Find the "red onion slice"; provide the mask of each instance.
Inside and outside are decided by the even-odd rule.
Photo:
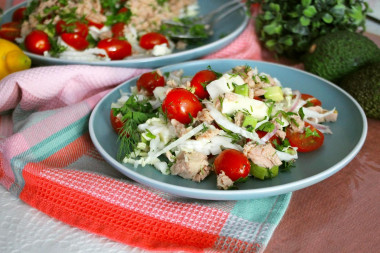
[[[261,141],[268,142],[271,137],[274,136],[278,129],[278,128],[275,124],[275,127],[273,131],[269,132],[264,136],[260,139],[263,140]]]
[[[300,91],[296,90],[293,91],[293,92],[296,96],[294,100],[295,100],[293,104],[289,110],[289,111],[293,112],[298,105],[300,101],[301,95]]]
[[[323,133],[333,134],[332,133],[332,132],[329,126],[323,125],[312,121],[307,119],[304,119],[304,121],[308,123]]]

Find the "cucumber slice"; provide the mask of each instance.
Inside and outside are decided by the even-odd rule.
[[[275,177],[278,175],[279,170],[279,166],[274,166],[271,168],[266,168],[259,166],[255,164],[251,164],[251,168],[250,173],[256,178],[263,180]]]
[[[273,86],[264,88],[266,90],[266,94],[265,92],[264,96],[266,99],[270,99],[276,102],[279,102],[283,100],[284,98],[282,90],[283,89],[279,86]]]
[[[244,120],[242,124],[242,126],[246,128],[248,127],[254,129],[257,123],[257,119],[250,115],[246,115],[244,118]]]
[[[249,95],[249,89],[248,84],[244,84],[242,85],[235,85],[234,88],[234,93],[242,95],[248,97]]]

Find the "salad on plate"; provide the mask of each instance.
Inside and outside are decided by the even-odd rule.
[[[29,0],[26,7],[19,8],[13,13],[12,21],[1,25],[0,30],[0,37],[16,42],[28,52],[49,57],[54,57],[67,60],[106,61],[161,56],[170,54],[175,50],[182,50],[193,41],[179,40],[173,40],[165,34],[169,31],[173,34],[173,29],[163,24],[163,20],[175,20],[179,22],[184,22],[191,27],[192,21],[198,12],[198,5],[196,0],[185,0],[181,1],[167,0],[146,0],[142,1],[136,0],[76,0],[72,1],[62,0]],[[192,32],[206,36],[204,25],[194,24],[194,29],[190,28]]]
[[[334,108],[327,110],[322,107],[321,101],[313,96],[281,85],[280,81],[268,74],[248,65],[235,67],[224,73],[219,73],[210,67],[198,71],[194,76],[187,76],[180,70],[163,73],[158,69],[141,75],[130,92],[121,91],[121,97],[110,106],[110,119],[112,127],[119,136],[119,158],[123,163],[143,166],[150,164],[165,175],[177,175],[183,178],[200,182],[212,173],[216,174],[216,187],[224,190],[236,188],[238,184],[254,178],[264,180],[278,176],[279,171],[287,171],[295,165],[299,153],[312,152],[322,147],[325,134],[332,134],[331,129],[322,122],[337,121],[338,111]]]

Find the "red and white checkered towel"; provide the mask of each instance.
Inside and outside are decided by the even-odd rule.
[[[113,87],[148,70],[77,65],[75,66],[56,66],[35,68],[10,75],[0,81],[0,183],[9,191],[31,206],[61,221],[84,230],[133,246],[149,250],[158,250],[200,252],[259,252],[263,251],[286,209],[291,195],[287,194],[263,199],[242,201],[203,201],[176,197],[141,185],[120,174],[105,162],[94,147],[88,134],[88,120],[92,110],[98,101]],[[261,59],[261,51],[251,22],[244,32],[229,46],[206,57],[209,58],[226,58]]]

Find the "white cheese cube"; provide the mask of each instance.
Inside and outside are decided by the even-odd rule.
[[[243,111],[247,112],[257,119],[260,120],[264,119],[268,114],[268,106],[263,102],[259,100],[248,98],[250,97],[243,96],[239,94],[231,93],[226,93],[224,99],[223,98],[222,109],[222,113],[228,114],[232,114],[236,112],[237,111]]]
[[[228,92],[232,92],[234,89],[234,85],[241,85],[245,84],[244,80],[239,76],[238,75],[224,74],[218,79],[213,81],[206,86],[206,89],[210,95],[211,99],[214,99],[223,94]]]

